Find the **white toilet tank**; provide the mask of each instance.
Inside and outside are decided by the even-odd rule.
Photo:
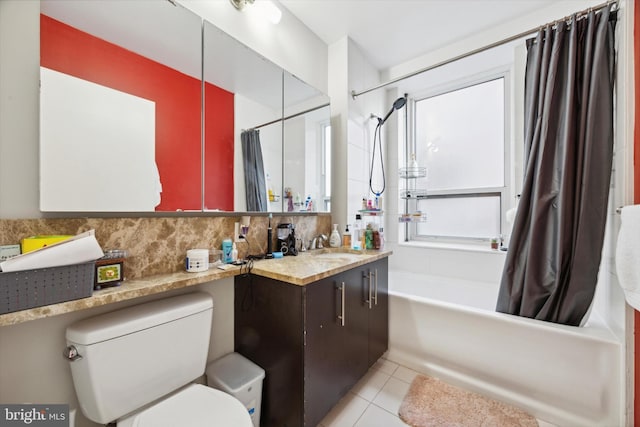
[[[183,386],[204,374],[206,366],[211,329],[213,304],[211,296],[205,293],[191,293],[126,308],[83,320],[69,326],[66,331],[67,346],[74,346],[79,357],[70,362],[74,385],[82,412],[92,421],[102,424],[111,422]]]

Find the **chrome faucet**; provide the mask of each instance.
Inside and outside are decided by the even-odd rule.
[[[327,242],[327,236],[323,234],[320,234],[313,239],[311,243],[310,249],[320,249],[324,248],[323,243],[323,241]]]

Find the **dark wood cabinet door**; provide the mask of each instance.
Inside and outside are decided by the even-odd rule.
[[[371,264],[369,269],[373,275],[373,300],[372,307],[369,313],[369,366],[373,365],[388,349],[388,261],[386,257]]]
[[[345,330],[343,352],[343,356],[347,364],[347,366],[344,374],[348,385],[347,391],[365,374],[368,368],[368,342],[369,280],[365,273],[367,269],[361,268],[356,268],[341,274],[346,285],[345,308]]]
[[[349,389],[348,366],[346,362],[344,350],[345,342],[344,336],[345,328],[341,319],[343,312],[343,287],[347,285],[337,275],[305,286],[305,315],[306,319],[305,332],[305,381],[304,385],[305,395],[305,426],[316,426],[335,404]]]
[[[303,357],[304,323],[303,287],[257,276],[250,275],[235,277],[235,328],[235,350],[264,369],[266,374],[263,384],[263,394],[261,413],[261,427],[299,427],[303,425],[304,393],[303,384],[304,361]]]

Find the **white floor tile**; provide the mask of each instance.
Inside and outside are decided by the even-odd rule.
[[[397,370],[393,373],[393,377],[410,384],[419,373],[419,372],[413,370],[405,367],[403,366],[399,366]]]
[[[390,378],[390,374],[385,373],[379,370],[369,370],[365,375],[351,390],[351,392],[369,401],[372,401]]]
[[[410,386],[411,385],[396,378],[392,377],[386,383],[380,392],[378,393],[373,401],[374,404],[384,409],[393,414],[397,414],[401,403]]]
[[[393,375],[396,370],[397,370],[399,366],[397,363],[381,358],[373,365],[371,369],[381,371],[390,375]]]
[[[355,427],[406,427],[406,424],[398,417],[373,404],[371,404],[366,410],[362,416],[354,426]]]
[[[349,392],[345,397],[338,402],[338,403],[321,422],[320,425],[324,427],[352,427],[362,415],[368,406],[370,402]]]

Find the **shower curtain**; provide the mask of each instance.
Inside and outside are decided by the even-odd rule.
[[[522,194],[514,223],[512,236],[503,272],[496,311],[568,325],[579,326],[588,312],[594,296],[604,237],[613,153],[613,101],[615,13],[607,7],[597,12],[591,11],[579,20],[575,14],[568,23],[562,22],[542,28],[535,38],[527,41],[527,60],[525,82],[525,172]]]
[[[245,183],[246,207],[247,211],[258,211],[263,212],[267,211],[266,188],[265,177],[262,153],[259,134],[259,130],[254,129],[241,132],[241,140],[243,155]]]

